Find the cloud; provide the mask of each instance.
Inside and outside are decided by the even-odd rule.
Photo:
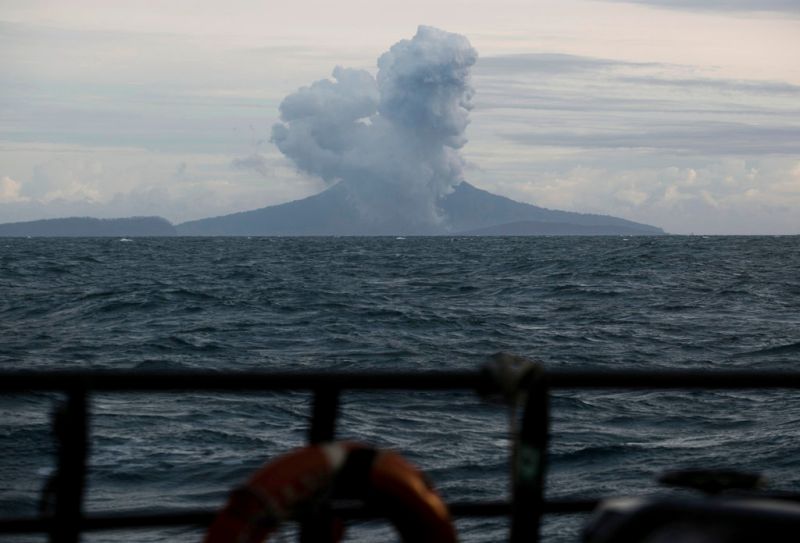
[[[378,59],[378,72],[375,78],[367,71],[337,67],[333,72],[333,79],[318,81],[286,97],[280,105],[281,122],[273,126],[272,141],[302,171],[319,177],[330,183],[341,183],[366,220],[379,221],[399,219],[427,223],[440,222],[436,201],[463,180],[464,161],[458,150],[466,143],[465,131],[468,124],[473,92],[470,80],[470,69],[477,60],[477,54],[465,37],[421,25],[413,39],[399,41]]]
[[[231,165],[234,169],[243,170],[250,170],[260,174],[263,178],[269,178],[270,170],[266,157],[260,153],[254,153],[245,157],[235,158],[231,161]]]
[[[303,59],[304,49],[280,47],[241,48],[224,41],[178,33],[133,32],[50,27],[34,24],[0,22],[0,63],[3,83],[0,87],[0,102],[10,113],[3,118],[3,139],[20,143],[43,142],[91,147],[144,148],[160,153],[236,153],[250,137],[267,137],[265,131],[274,121],[274,109],[287,91],[306,79],[309,69]],[[259,130],[257,135],[247,129],[252,124]]]
[[[318,192],[325,186],[321,180],[299,175],[276,150],[270,148],[260,152],[270,173],[269,182],[247,170],[231,169],[231,154],[223,153],[218,155],[153,153],[143,149],[93,148],[83,146],[51,144],[23,144],[0,141],[0,223],[70,216],[92,216],[104,218],[139,215],[160,215],[176,223],[292,201]]]
[[[795,159],[767,157],[762,159],[721,158],[712,162],[672,159],[674,165],[659,168],[649,167],[628,167],[618,164],[607,166],[574,166],[559,170],[539,171],[526,182],[499,187],[503,191],[522,201],[530,201],[546,207],[583,211],[607,213],[661,226],[669,232],[679,234],[697,233],[720,234],[800,234],[800,161]]]
[[[644,63],[557,53],[540,53],[536,54],[526,54],[502,55],[482,58],[475,68],[476,75],[527,74],[544,74],[548,75],[611,69],[623,67],[652,67],[663,66],[658,63]]]
[[[795,154],[800,153],[800,127],[787,126],[773,127],[731,123],[701,122],[692,123],[688,122],[684,126],[643,131],[627,130],[623,132],[615,132],[585,131],[581,133],[565,132],[510,133],[505,135],[506,139],[522,144],[543,146],[616,149],[643,149],[666,150],[683,153],[711,155],[742,155]]]
[[[0,180],[0,203],[9,203],[24,202],[28,200],[27,198],[21,195],[21,183],[8,176],[3,176]]]
[[[512,142],[528,148],[561,149],[615,153],[622,149],[675,154],[704,155],[709,158],[722,155],[756,156],[800,153],[800,111],[796,108],[800,86],[781,81],[728,79],[698,75],[697,68],[677,65],[636,63],[599,58],[549,54],[545,55],[521,55],[481,59],[475,70],[481,88],[481,98],[476,105],[476,130],[473,137],[477,145],[485,145],[490,130],[496,144]]]
[[[99,202],[103,200],[102,182],[105,177],[103,163],[96,160],[88,159],[77,159],[55,158],[34,166],[32,178],[23,186],[23,194],[31,200],[43,203],[58,201],[81,202]]]
[[[725,91],[764,94],[784,94],[795,95],[800,94],[800,86],[778,81],[757,81],[704,78],[671,78],[636,76],[621,76],[616,79],[622,83],[627,83],[684,89],[701,88]]]
[[[720,11],[743,12],[783,12],[800,14],[800,4],[795,0],[611,0],[618,2],[652,5],[669,9],[680,9],[696,11]]]

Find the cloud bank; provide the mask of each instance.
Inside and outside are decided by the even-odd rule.
[[[466,37],[421,25],[413,39],[399,41],[378,59],[378,71],[375,77],[367,71],[335,67],[332,80],[320,80],[286,97],[280,105],[281,122],[272,127],[272,142],[303,172],[320,177],[330,184],[339,183],[367,221],[380,222],[400,220],[431,224],[442,221],[436,206],[437,201],[463,180],[464,161],[458,150],[467,142],[464,134],[469,121],[470,101],[474,93],[470,80],[470,69],[478,58]]]
[[[619,2],[646,4],[671,9],[681,9],[701,11],[718,11],[749,12],[770,11],[777,12],[796,13],[800,14],[800,4],[795,0],[614,0]]]
[[[21,195],[21,183],[8,176],[3,176],[0,180],[0,204],[5,203],[12,203],[26,201],[27,199]]]

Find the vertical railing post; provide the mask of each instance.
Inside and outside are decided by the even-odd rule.
[[[319,389],[315,391],[314,396],[309,432],[309,443],[314,444],[333,440],[335,433],[340,391],[336,389]]]
[[[309,444],[323,443],[334,440],[337,421],[340,391],[336,389],[317,389],[314,393],[313,405],[309,431]],[[333,517],[329,502],[321,505],[314,513],[312,518],[302,524],[300,538],[301,543],[320,543],[334,540],[333,535],[335,530]]]
[[[547,379],[544,369],[537,364],[531,369],[526,401],[517,443],[517,448],[512,469],[513,481],[513,496],[510,543],[538,543],[540,539],[540,527],[544,501],[545,473],[547,465],[547,457],[549,422],[549,393]]]
[[[66,402],[56,415],[54,428],[58,443],[58,469],[55,481],[54,525],[49,539],[53,543],[79,543],[83,511],[83,499],[86,471],[86,462],[88,451],[88,426],[87,391],[81,387],[68,390]]]

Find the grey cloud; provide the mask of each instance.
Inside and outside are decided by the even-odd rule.
[[[796,118],[800,113],[800,108],[790,110],[764,105],[744,105],[736,103],[725,104],[711,98],[704,101],[679,100],[662,98],[597,96],[593,98],[582,96],[564,96],[549,90],[533,93],[526,97],[504,95],[500,93],[486,96],[476,102],[476,108],[482,111],[493,109],[518,110],[536,112],[570,112],[603,115],[616,113],[647,114],[653,122],[659,122],[668,116],[676,114],[693,114],[722,116],[726,118],[747,116],[751,117],[770,118],[792,116]]]
[[[602,81],[615,82],[626,84],[703,89],[760,94],[800,94],[800,86],[782,81],[753,81],[738,79],[727,79],[696,77],[678,77],[672,78],[650,75],[620,75],[614,71],[621,68],[644,70],[655,68],[669,68],[670,65],[658,63],[627,62],[622,60],[550,53],[529,55],[511,55],[482,58],[475,68],[475,75],[485,77],[494,82],[505,86],[514,85],[514,75],[533,74],[551,78],[570,74],[587,77],[592,76],[591,72],[604,72],[601,80],[594,80],[595,85]]]
[[[631,112],[641,111],[646,112],[656,112],[668,110],[674,111],[676,102],[664,99],[638,97],[634,98],[626,98],[603,96],[589,97],[581,95],[571,95],[564,93],[559,93],[548,89],[533,92],[526,96],[515,95],[507,96],[502,93],[486,96],[475,105],[481,109],[497,108],[502,109],[560,112],[589,112],[598,113]]]
[[[786,82],[694,77],[690,66],[632,64],[613,60],[563,55],[526,55],[482,59],[475,71],[479,74],[482,63],[486,68],[480,81],[481,93],[476,105],[478,123],[492,118],[493,137],[524,145],[581,149],[581,161],[588,162],[593,157],[619,157],[619,150],[637,150],[635,157],[647,155],[650,162],[662,155],[695,157],[794,155],[800,154],[800,110],[797,99],[800,87]]]
[[[593,84],[613,83],[717,90],[765,94],[800,94],[800,86],[782,81],[747,80],[698,77],[676,77],[672,78],[646,74],[647,70],[657,69],[661,71],[678,68],[684,70],[691,67],[656,63],[631,62],[613,59],[551,53],[538,54],[509,55],[481,58],[475,68],[475,75],[482,78],[482,89],[493,84],[506,87],[520,82],[515,76],[534,74],[548,79],[568,75],[576,77],[597,77],[596,72],[602,72],[602,78],[592,80]],[[631,70],[638,71],[644,75],[630,75]],[[626,69],[626,73],[619,73],[618,69]]]
[[[293,94],[286,97],[280,105],[281,119],[286,123],[307,118],[323,117],[325,122],[339,123],[349,119],[356,119],[368,117],[374,113],[379,99],[378,90],[373,76],[367,71],[337,67],[333,70],[333,80],[320,80],[307,87],[301,88]]]
[[[526,77],[526,67],[537,70],[538,62],[528,57],[500,57],[504,62],[490,63],[491,67],[480,79],[480,93],[476,106],[479,112],[490,110],[516,110],[521,117],[525,110],[539,114],[539,120],[547,121],[547,112],[564,112],[570,114],[557,122],[564,123],[577,122],[579,113],[585,115],[584,120],[596,125],[599,121],[608,126],[631,126],[647,118],[653,124],[674,122],[677,114],[694,122],[699,114],[705,120],[724,121],[745,118],[752,124],[756,119],[773,125],[777,117],[783,118],[782,124],[800,124],[800,103],[795,99],[800,93],[800,86],[781,81],[744,80],[686,76],[688,66],[657,65],[657,73],[648,65],[619,62],[614,60],[571,56],[566,55],[562,68],[553,67],[552,73],[543,69],[533,77]],[[561,59],[561,55],[546,55],[545,67],[552,61]],[[663,73],[675,73],[672,78]]]
[[[258,173],[265,178],[268,178],[270,173],[267,160],[261,153],[254,153],[246,157],[234,158],[231,162],[231,167],[240,170],[250,170]]]
[[[331,183],[340,182],[367,220],[385,220],[403,216],[427,223],[439,221],[436,200],[462,181],[463,159],[458,151],[466,141],[464,133],[469,121],[470,100],[473,93],[470,81],[470,69],[477,59],[477,54],[465,37],[422,25],[412,39],[399,41],[378,59],[378,72],[376,78],[366,71],[336,67],[332,80],[318,81],[286,97],[280,106],[281,122],[273,125],[272,142],[301,170]]]
[[[282,96],[275,79],[283,66],[295,64],[301,52],[279,47],[254,51],[221,47],[198,37],[168,34],[66,29],[0,21],[0,64],[3,69],[0,102],[4,106],[3,139],[17,142],[46,142],[95,146],[139,147],[161,152],[194,152],[232,155],[238,152],[247,137],[242,131],[252,123],[270,126],[274,120],[274,106]],[[271,102],[268,110],[264,109],[265,99]]]
[[[655,63],[640,63],[609,59],[554,53],[543,53],[539,54],[524,54],[487,57],[481,58],[475,68],[476,76],[487,75],[532,73],[537,74],[558,74],[574,72],[581,72],[608,69],[620,67],[652,67],[662,65]]]
[[[651,5],[671,9],[680,9],[698,11],[764,12],[765,11],[794,13],[800,15],[800,3],[796,0],[612,0],[610,1]]]
[[[514,142],[528,145],[588,148],[643,149],[667,150],[680,153],[714,155],[744,155],[795,154],[800,153],[800,127],[768,127],[721,123],[699,123],[695,125],[688,124],[680,129],[671,128],[660,130],[637,131],[633,130],[615,133],[540,132],[534,133],[505,133],[502,137]]]
[[[619,76],[615,79],[623,83],[628,83],[666,87],[695,88],[702,88],[726,91],[766,94],[800,94],[800,86],[778,81],[758,81],[736,80],[701,78],[667,78],[643,76]]]

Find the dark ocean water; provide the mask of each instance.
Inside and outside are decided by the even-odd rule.
[[[482,238],[158,239],[0,239],[0,364],[3,369],[290,370],[436,370],[477,368],[489,354],[502,350],[537,359],[554,368],[796,369],[800,360],[800,237],[611,237],[607,238]],[[558,392],[553,399],[553,442],[548,494],[554,498],[657,492],[653,479],[661,469],[691,466],[731,467],[764,472],[776,488],[800,491],[800,400],[790,392]],[[219,506],[229,490],[267,458],[304,443],[309,398],[304,394],[187,394],[94,395],[89,509],[97,511]],[[508,414],[500,407],[483,403],[471,393],[355,393],[345,397],[338,435],[398,449],[423,468],[448,500],[500,499],[508,495]],[[54,465],[48,418],[58,394],[0,397],[0,512],[5,515],[34,514],[42,483]],[[197,541],[198,531],[173,529],[92,534],[86,541]],[[463,542],[503,541],[507,526],[500,520],[458,521]],[[552,542],[574,541],[582,517],[550,518],[545,531]],[[350,529],[352,540],[381,541],[390,533],[387,527],[371,524]]]

